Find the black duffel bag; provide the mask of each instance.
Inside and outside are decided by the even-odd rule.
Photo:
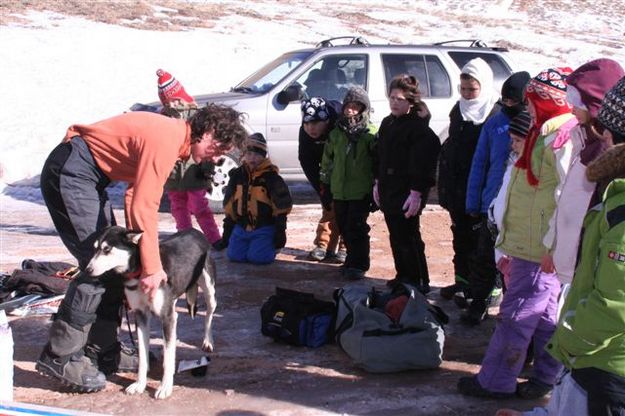
[[[276,294],[270,296],[263,304],[261,308],[261,334],[272,338],[276,341],[298,346],[318,347],[333,341],[336,310],[335,303],[318,299],[312,294],[276,287]]]

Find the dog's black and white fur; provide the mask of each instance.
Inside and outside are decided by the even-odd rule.
[[[138,274],[141,269],[138,243],[142,234],[119,226],[114,226],[105,229],[95,243],[95,252],[85,271],[94,278],[110,270],[129,276],[124,283],[127,301],[136,316],[139,345],[139,365],[137,381],[126,388],[125,392],[129,394],[142,393],[146,387],[148,367],[150,323],[151,314],[158,316],[162,322],[164,341],[163,376],[160,385],[155,394],[156,398],[163,399],[171,395],[173,388],[173,378],[175,370],[176,330],[177,315],[175,305],[178,298],[185,292],[190,314],[193,318],[197,309],[196,303],[198,286],[202,289],[206,300],[207,308],[205,323],[205,332],[202,349],[209,352],[213,350],[212,319],[216,306],[215,291],[215,267],[210,255],[210,245],[202,233],[194,229],[178,232],[160,244],[160,257],[168,280],[158,290],[152,301],[141,289],[139,285]]]

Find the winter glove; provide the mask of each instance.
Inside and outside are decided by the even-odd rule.
[[[206,179],[208,182],[207,192],[211,195],[214,183],[213,178],[215,174],[215,168],[222,165],[226,159],[222,158],[215,163],[211,161],[205,160],[200,162],[199,167],[200,167],[198,175],[203,179]]]
[[[212,245],[215,250],[220,251],[228,247],[231,234],[234,227],[234,223],[233,220],[226,216],[224,219],[223,228],[222,238],[216,242]]]
[[[421,194],[417,191],[411,190],[409,195],[403,205],[401,210],[405,211],[404,215],[406,219],[414,216],[418,214],[420,208],[421,202]]]
[[[375,180],[372,193],[374,203],[379,207],[380,206],[379,193],[378,186],[378,182],[379,181]]]
[[[226,248],[227,248],[229,241],[223,238],[221,238],[212,244],[213,249],[217,251],[221,251]]]
[[[211,180],[215,172],[215,164],[211,161],[205,160],[199,163],[199,168],[198,176],[199,176],[204,179]]]
[[[285,247],[287,238],[286,235],[286,215],[281,215],[276,217],[274,223],[275,227],[274,244],[274,248],[279,249]]]
[[[497,224],[489,218],[487,224],[488,229],[490,232],[492,241],[495,242],[498,236],[499,231],[498,230]]]
[[[332,210],[332,204],[333,198],[330,187],[328,184],[321,183],[320,186],[320,192],[319,190],[321,201],[323,208],[329,211]]]

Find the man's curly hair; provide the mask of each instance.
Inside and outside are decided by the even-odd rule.
[[[205,132],[213,132],[214,140],[224,144],[230,144],[241,150],[248,135],[242,124],[243,120],[243,114],[228,106],[212,103],[208,103],[206,106],[200,109],[190,118],[189,123],[191,127],[191,143],[196,143],[200,141]]]

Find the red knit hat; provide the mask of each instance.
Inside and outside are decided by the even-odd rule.
[[[166,106],[176,99],[178,99],[188,104],[194,103],[194,99],[187,94],[182,84],[169,73],[161,69],[157,69],[156,74],[158,77],[158,93],[161,103]]]
[[[533,186],[538,186],[538,179],[531,170],[531,155],[535,144],[543,124],[547,121],[557,116],[572,112],[572,106],[566,101],[567,77],[572,73],[572,69],[568,67],[562,67],[558,68],[551,68],[544,70],[529,81],[525,89],[525,98],[533,104],[535,110],[536,116],[530,129],[523,153],[515,165],[517,168],[526,169],[528,183]]]

